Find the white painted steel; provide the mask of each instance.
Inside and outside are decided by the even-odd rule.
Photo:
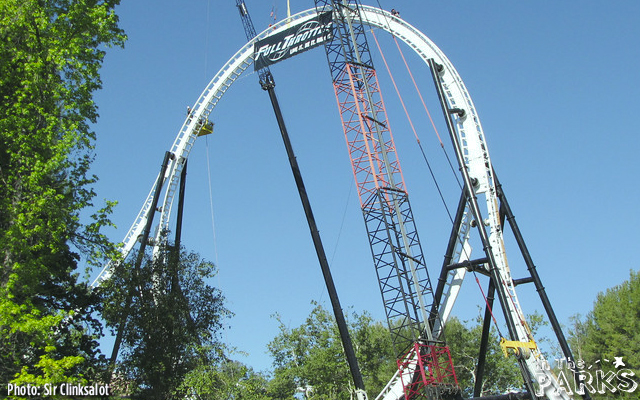
[[[503,285],[510,297],[508,311],[516,322],[518,340],[527,342],[532,338],[526,325],[516,294],[505,252],[499,218],[498,201],[488,152],[483,131],[474,105],[464,83],[451,63],[438,47],[426,36],[407,22],[375,7],[363,6],[361,10],[362,22],[366,25],[387,31],[408,45],[426,63],[431,57],[445,68],[441,78],[449,108],[465,109],[466,118],[456,118],[456,131],[463,149],[464,157],[470,176],[478,181],[476,192],[480,203],[485,205],[483,212],[490,232],[489,239]],[[231,84],[253,63],[253,46],[256,41],[284,29],[291,23],[296,23],[315,16],[315,10],[311,9],[294,15],[265,30],[246,44],[221,68],[208,85],[192,108],[191,116],[186,119],[171,148],[173,156],[164,177],[164,193],[159,222],[153,235],[154,247],[159,243],[162,231],[167,229],[173,200],[183,166],[197,137],[199,121],[207,121],[212,111]],[[544,357],[535,350],[526,363],[533,378],[552,382],[545,387],[545,395],[551,400],[566,400],[571,398],[557,385],[557,379],[544,366]],[[121,252],[124,259],[130,253],[141,234],[148,218],[154,189],[152,189],[124,240]],[[454,303],[465,273],[451,271],[441,309],[441,323],[445,322]],[[459,262],[469,258],[471,249],[468,245],[468,218],[466,218],[458,238],[456,252]],[[402,392],[400,379],[397,373],[387,387],[377,398],[386,400],[399,399]],[[111,274],[111,265],[107,265],[91,285],[98,285]]]

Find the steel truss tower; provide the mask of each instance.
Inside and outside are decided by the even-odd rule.
[[[432,387],[451,382],[452,386],[457,386],[449,352],[444,343],[434,343],[428,313],[433,304],[433,292],[420,243],[392,133],[389,127],[386,111],[361,19],[359,1],[315,0],[317,14],[333,11],[333,38],[325,46],[335,92],[360,201],[387,319],[399,361],[399,370],[409,380],[404,385],[406,398],[414,398]]]
[[[334,37],[326,46],[327,55],[358,192],[387,317],[397,350],[402,351],[430,331],[424,324],[428,320],[426,311],[431,305],[433,295],[392,134],[387,121],[387,115],[359,13],[359,5],[354,1],[336,1],[318,0],[315,7],[318,13],[334,9]]]

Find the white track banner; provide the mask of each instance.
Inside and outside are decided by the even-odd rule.
[[[332,12],[327,12],[304,22],[267,37],[255,43],[254,47],[255,63],[254,63],[256,71],[320,45],[332,39],[333,34],[332,27]]]

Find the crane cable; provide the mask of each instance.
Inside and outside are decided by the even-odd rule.
[[[208,136],[205,136],[206,156],[207,169],[208,183],[208,189],[211,219],[211,225],[213,237],[214,258],[216,266],[218,265],[218,251],[216,233],[214,211],[214,206],[212,188],[211,168],[210,163],[210,153],[208,140]]]
[[[440,145],[457,182],[459,187],[462,188],[461,184],[456,173],[450,158],[445,148],[435,124],[422,95],[419,89],[412,73],[405,58],[404,54],[396,38],[393,34],[392,36],[403,61],[408,72],[410,76],[414,86],[419,96],[433,128],[435,132],[438,139]]]
[[[370,29],[375,42],[384,64],[389,75],[404,111],[422,154],[423,157],[431,175],[440,197],[452,224],[453,222],[452,215],[447,205],[437,180],[420,140],[407,109],[404,101],[400,93],[395,80],[379,43],[373,29]]]
[[[216,230],[214,208],[212,182],[211,172],[210,153],[208,135],[205,135],[205,147],[207,170],[209,199],[211,220],[212,237],[214,253],[214,264],[216,268],[219,268],[218,248]],[[211,0],[207,0],[206,23],[206,28],[204,52],[204,81],[207,82],[208,74],[208,56],[209,44],[210,28]],[[222,289],[222,284],[219,270],[216,274],[218,288]],[[227,330],[224,330],[224,344],[228,346],[230,342],[229,341]]]
[[[447,153],[436,127],[429,111],[418,87],[401,48],[396,37],[392,35],[399,52],[410,76],[427,114],[437,136],[442,149],[451,169],[454,173],[456,180],[461,188],[461,184],[451,162],[450,158]],[[474,277],[477,283],[491,317],[499,335],[503,337],[489,301],[480,283],[477,273],[473,270]],[[510,294],[512,304],[515,303],[513,299]],[[468,259],[470,254],[466,254],[466,249],[465,253]]]
[[[400,54],[406,68],[410,76],[414,86],[418,94],[422,104],[426,112],[430,122],[438,139],[440,145],[444,150],[444,146],[440,136],[437,128],[430,113],[422,95],[418,87],[411,70],[409,67],[405,57],[398,42],[396,37],[393,34],[392,36]]]
[[[373,37],[386,69],[389,75],[406,116],[422,154],[424,160],[428,168],[432,178],[440,197],[449,218],[452,224],[454,223],[452,216],[434,173],[431,166],[412,121],[394,78],[374,31],[370,29],[371,33]],[[444,326],[444,324],[438,312],[437,317],[440,321],[441,325]],[[429,324],[426,320],[424,324]],[[444,336],[444,331],[442,333]],[[436,133],[437,135],[437,128]]]
[[[211,220],[211,225],[213,237],[214,257],[214,262],[217,267],[218,261],[218,255],[216,235],[213,199],[210,160],[210,153],[208,135],[205,135],[205,147],[208,181],[209,197]],[[208,74],[208,53],[209,47],[210,21],[211,0],[208,0],[207,3],[205,36],[204,57],[204,81],[207,82]],[[220,279],[218,274],[218,281]]]
[[[206,83],[208,75],[207,73],[208,65],[208,59],[209,39],[210,17],[210,0],[208,0],[207,5],[206,19],[205,44],[204,49],[205,47],[204,62],[204,79]]]
[[[501,332],[495,316],[493,312],[492,308],[489,303],[488,299],[480,283],[479,279],[477,275],[474,270],[474,276],[480,290],[484,299],[487,309],[490,313],[492,319],[500,337],[504,337]]]
[[[372,28],[370,30],[392,82],[403,108],[420,149],[445,208],[452,225],[453,219],[432,169],[408,112],[380,45]],[[440,145],[457,182],[459,187],[463,189],[451,161],[442,141],[436,126],[426,104],[400,46],[395,35],[391,34],[411,79],[438,139]],[[474,277],[477,283],[491,317],[499,335],[503,337],[498,323],[492,309],[481,285],[478,277],[475,271],[473,271]],[[379,0],[378,2],[379,8],[382,9]],[[467,258],[470,256],[467,253]],[[510,299],[513,303],[513,298]]]
[[[406,68],[410,76],[414,86],[421,100],[423,106],[425,110],[436,135],[438,139],[440,145],[447,160],[451,170],[459,186],[462,190],[462,185],[458,178],[458,176],[456,173],[451,160],[445,148],[433,119],[415,80],[413,75],[395,35],[390,33],[394,41],[403,61]],[[391,26],[386,15],[383,15],[384,19],[387,20],[387,26]],[[424,158],[424,152],[418,138],[418,144],[419,144]],[[379,9],[383,9],[381,5],[379,0],[377,1]],[[392,74],[389,72],[390,76]],[[375,40],[375,34],[374,37]]]

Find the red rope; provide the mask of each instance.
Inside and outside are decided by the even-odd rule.
[[[443,146],[443,143],[440,136],[435,124],[421,93],[416,82],[399,44],[396,37],[392,35],[407,70],[410,76],[423,105],[426,112],[434,130],[438,138],[440,145]]]
[[[494,315],[491,307],[486,296],[478,278],[476,274],[474,272],[475,279],[478,285],[483,297],[485,301],[486,306],[489,311],[491,316],[500,336],[503,337],[502,333],[501,333],[496,319]]]
[[[453,219],[433,171],[419,138],[408,112],[402,97],[399,91],[395,81],[380,45],[372,28],[371,31],[378,49],[384,62],[385,66],[390,77],[403,108],[423,157],[426,163],[439,194],[450,220],[453,224]],[[451,168],[453,169],[451,162],[447,154],[430,114],[423,100],[423,104],[425,108],[440,142],[441,147],[448,161]],[[418,89],[418,93],[422,100],[422,96]],[[460,187],[460,183],[458,180],[458,184]],[[415,86],[415,79],[414,84]],[[455,170],[454,175],[455,177]]]
[[[522,325],[526,327],[528,335],[531,336],[530,333],[530,328],[529,328],[527,323],[524,319],[520,312],[518,312],[518,316]],[[507,293],[509,294],[509,297],[513,306],[515,310],[519,309],[516,306],[515,301],[512,295],[510,290],[507,289]],[[501,278],[503,283],[504,287],[508,287],[505,280]]]
[[[417,134],[416,130],[410,117],[407,109],[395,81],[378,41],[373,29],[370,29],[377,47],[381,55],[386,68],[400,101],[410,125],[416,139],[420,144],[420,140]]]
[[[460,181],[459,181],[452,163],[448,155],[433,119],[430,113],[409,66],[396,38],[395,35],[392,35],[402,58],[406,68],[411,78],[415,88],[420,98],[424,108],[427,114],[436,135],[438,139],[440,145],[459,186],[462,188]],[[383,54],[381,50],[376,37],[372,30],[371,30],[379,50],[381,54],[386,66],[388,70],[395,87],[395,82],[392,76]],[[416,134],[416,138],[421,149],[422,147],[419,139]],[[400,96],[399,92],[398,94],[399,98]],[[415,135],[415,129],[414,132]]]

